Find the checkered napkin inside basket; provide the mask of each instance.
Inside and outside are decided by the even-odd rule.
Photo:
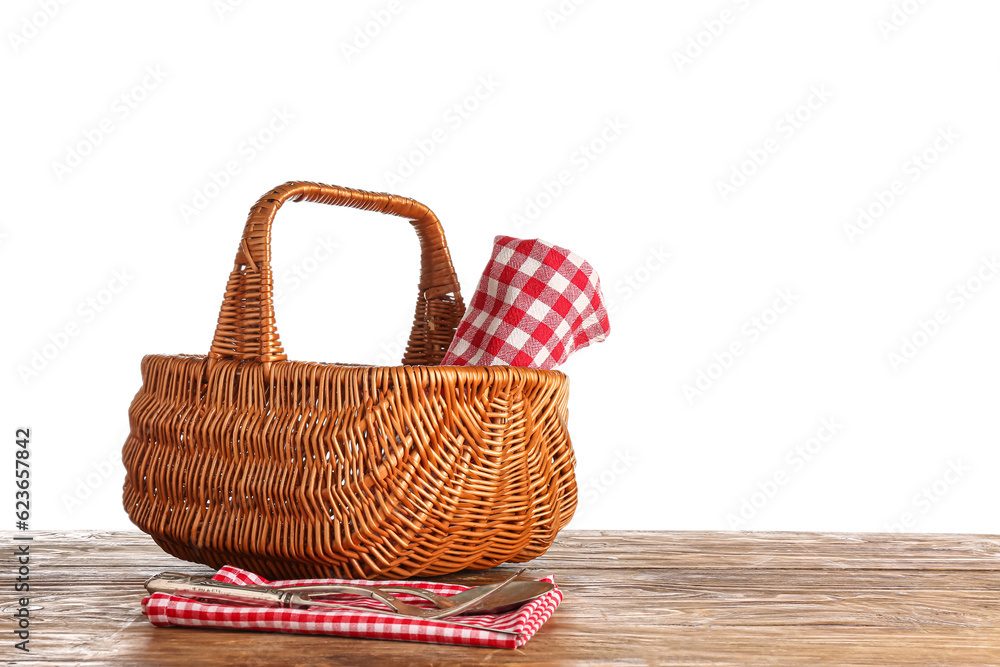
[[[179,626],[235,629],[339,636],[513,649],[523,646],[551,615],[563,598],[559,588],[554,589],[515,610],[503,614],[465,615],[451,619],[467,625],[479,626],[481,630],[450,625],[439,621],[404,617],[385,612],[387,607],[376,601],[349,595],[323,597],[322,601],[349,604],[358,611],[331,609],[290,609],[206,603],[156,592],[142,600],[142,610],[152,625],[160,627]],[[442,595],[458,594],[469,587],[434,582],[315,579],[269,581],[253,573],[225,565],[212,579],[238,585],[290,586],[312,584],[332,584],[418,586]],[[435,608],[429,602],[415,596],[398,594],[403,602],[427,608]],[[517,635],[493,632],[493,630],[515,631]],[[541,581],[554,582],[551,575]]]
[[[599,277],[590,264],[571,251],[538,239],[526,240],[497,235],[491,257],[467,311],[458,326],[454,340],[441,361],[441,365],[505,365],[550,369],[564,362],[574,350],[605,339],[609,329],[608,313],[604,306]]]

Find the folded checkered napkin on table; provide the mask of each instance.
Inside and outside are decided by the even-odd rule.
[[[163,593],[155,593],[142,599],[142,610],[152,625],[160,627],[177,626],[314,634],[512,649],[525,645],[551,615],[562,600],[562,591],[554,589],[510,612],[494,614],[465,615],[451,619],[476,628],[449,625],[448,620],[440,621],[408,617],[387,613],[386,607],[377,601],[350,595],[324,597],[324,601],[351,605],[354,610],[285,608],[209,603]],[[417,586],[445,596],[457,594],[469,587],[435,582],[316,579],[269,581],[253,573],[225,565],[212,579],[234,585],[283,586],[326,584]],[[398,594],[400,599],[412,605],[434,608],[425,599],[405,594]],[[550,576],[539,581],[554,582]]]
[[[497,235],[491,257],[469,306],[457,329],[454,339],[440,365],[506,365],[550,369],[564,362],[572,352],[595,342],[603,341],[609,332],[609,322],[598,275],[589,263],[571,251],[538,239],[527,240]]]

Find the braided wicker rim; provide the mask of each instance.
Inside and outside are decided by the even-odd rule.
[[[428,208],[410,199],[313,183],[289,182],[264,195],[251,210],[227,285],[213,342],[207,355],[149,355],[142,360],[143,384],[129,409],[131,432],[122,452],[127,473],[123,501],[131,519],[170,554],[214,567],[230,564],[273,578],[324,577],[401,578],[491,567],[505,561],[522,562],[541,555],[571,518],[577,503],[573,453],[567,429],[568,380],[562,372],[504,366],[476,367],[438,366],[465,309],[440,222]],[[280,343],[274,319],[270,240],[274,216],[284,201],[310,201],[377,211],[407,218],[416,229],[421,249],[421,271],[414,322],[402,366],[388,367],[288,361]]]

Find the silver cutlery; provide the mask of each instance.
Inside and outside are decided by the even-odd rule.
[[[364,586],[345,584],[334,584],[276,587],[228,584],[205,577],[195,577],[178,573],[164,572],[149,578],[144,585],[149,593],[162,592],[189,598],[273,607],[298,608],[320,607],[358,611],[357,607],[343,604],[319,601],[316,597],[344,593],[355,594],[376,600],[386,605],[392,612],[365,609],[366,612],[401,616],[439,621],[458,626],[508,634],[518,634],[512,631],[498,630],[444,620],[449,617],[472,610],[479,612],[508,607],[525,602],[516,598],[530,594],[529,600],[552,589],[552,585],[545,582],[514,582],[515,578],[524,572],[523,568],[501,583],[477,587],[449,598],[416,587],[394,586]],[[440,608],[436,610],[423,609],[406,603],[392,595],[387,589],[416,595],[429,600]],[[516,583],[519,590],[514,596],[503,595],[506,588]]]

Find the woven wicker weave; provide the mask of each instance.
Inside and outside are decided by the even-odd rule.
[[[465,309],[441,226],[432,211],[410,199],[311,183],[291,182],[270,191],[251,209],[225,295],[209,355],[147,355],[142,362],[142,385],[129,410],[131,432],[122,451],[127,472],[123,501],[132,521],[172,555],[216,567],[229,563],[275,579],[309,577],[402,578],[526,561],[543,554],[576,509],[575,461],[566,427],[568,380],[561,372],[503,366],[479,367],[438,366]],[[402,366],[384,367],[287,361],[278,339],[272,303],[271,226],[279,206],[288,201],[309,201],[372,210],[408,218],[419,236],[422,262],[415,319]]]

